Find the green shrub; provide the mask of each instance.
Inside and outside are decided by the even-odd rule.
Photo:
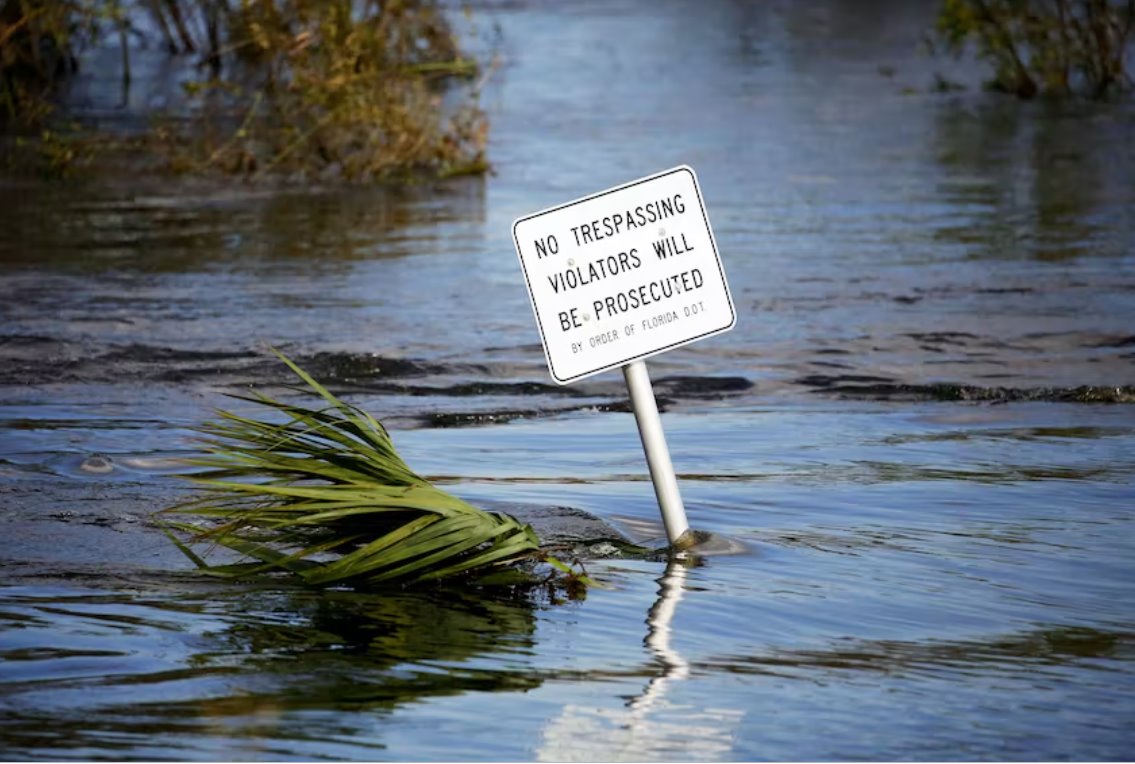
[[[988,85],[993,89],[1031,98],[1039,94],[1068,95],[1077,92],[1099,100],[1132,85],[1126,66],[1135,18],[1135,0],[1116,2],[1109,0],[944,0],[937,19],[936,33],[948,50],[958,54],[970,43],[975,44],[978,55],[992,64],[993,76]]]

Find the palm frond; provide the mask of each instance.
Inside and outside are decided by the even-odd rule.
[[[531,527],[506,514],[484,511],[434,486],[413,472],[399,456],[385,428],[367,412],[338,399],[292,361],[273,350],[323,404],[318,409],[279,401],[260,393],[232,396],[270,411],[270,419],[259,419],[219,410],[219,420],[200,426],[207,454],[188,461],[201,471],[185,476],[202,489],[203,494],[161,512],[197,521],[164,519],[164,528],[182,551],[207,574],[228,577],[286,571],[312,584],[414,583],[489,571],[539,553],[539,542]],[[242,562],[210,566],[190,548],[197,543],[222,546],[248,559]]]

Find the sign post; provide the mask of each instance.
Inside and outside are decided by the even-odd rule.
[[[688,526],[644,360],[648,357],[727,331],[735,325],[736,314],[693,169],[684,165],[515,220],[513,235],[552,379],[563,385],[622,366],[669,541],[676,545]]]
[[[680,493],[646,366],[644,361],[636,360],[622,367],[633,409],[667,536],[671,544],[680,545],[679,541],[689,526]]]

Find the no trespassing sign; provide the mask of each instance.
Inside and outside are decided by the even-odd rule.
[[[512,231],[552,378],[561,385],[727,331],[735,325],[736,314],[693,169],[682,166],[515,220]]]

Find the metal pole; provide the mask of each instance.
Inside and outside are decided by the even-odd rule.
[[[668,539],[672,545],[678,545],[679,539],[690,528],[687,520],[646,366],[642,360],[636,360],[622,367],[643,446]]]

